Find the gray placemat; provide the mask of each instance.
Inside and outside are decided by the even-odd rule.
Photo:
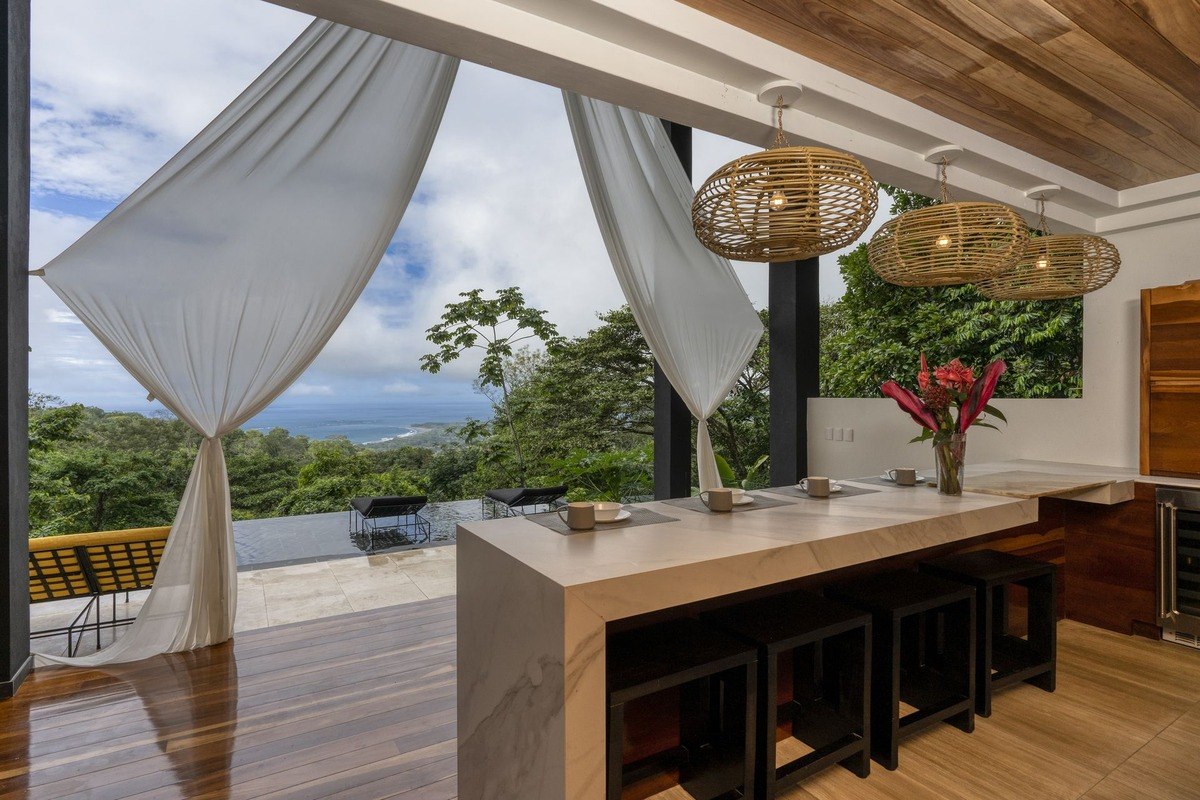
[[[766,488],[762,491],[783,495],[811,500],[832,500],[859,495],[879,493],[879,490],[853,486],[839,482],[841,486],[841,491],[833,493],[826,497],[814,497],[801,490],[791,486]]]
[[[597,523],[594,529],[578,531],[570,529],[557,513],[543,513],[526,515],[525,518],[562,535],[602,532],[608,530],[613,530],[678,521],[679,520],[644,508],[625,508],[631,513],[630,518],[619,522],[605,523]]]
[[[792,502],[770,497],[755,492],[750,494],[755,498],[755,502],[733,507],[732,513],[746,512],[793,504]],[[697,495],[692,497],[663,500],[663,503],[701,513],[726,513],[724,512],[710,512]]]
[[[873,486],[884,486],[895,489],[916,489],[929,485],[924,481],[917,481],[917,486],[901,486],[894,481],[890,481],[885,477],[881,477],[877,475],[873,475],[869,477],[852,477],[848,479],[857,483],[869,483]],[[926,475],[923,473],[917,473],[928,481],[932,475]]]

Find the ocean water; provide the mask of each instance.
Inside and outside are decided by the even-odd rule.
[[[271,406],[243,425],[243,429],[257,429],[265,432],[276,427],[287,429],[292,435],[303,435],[316,440],[342,435],[359,444],[373,443],[410,435],[422,423],[461,423],[469,417],[487,420],[491,415],[491,407],[486,399],[469,397],[447,399],[401,398],[391,402],[360,402],[290,403]]]

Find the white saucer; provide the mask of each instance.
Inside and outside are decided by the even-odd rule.
[[[836,483],[831,485],[830,490],[830,494],[834,494],[842,492],[844,487],[840,484]],[[802,492],[806,492],[805,487],[801,484],[797,484],[793,487],[797,490]]]
[[[596,520],[596,524],[601,525],[606,524],[610,524],[623,521],[629,519],[631,516],[631,511],[627,509],[621,509],[612,520]]]
[[[733,501],[733,506],[741,506],[751,504],[754,502],[755,498],[748,494],[744,494],[741,498]]]

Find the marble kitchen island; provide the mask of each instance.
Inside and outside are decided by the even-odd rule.
[[[1038,519],[1038,499],[974,493],[945,498],[932,489],[868,486],[875,492],[822,501],[764,494],[787,505],[721,515],[694,511],[662,502],[641,505],[677,521],[564,535],[522,517],[460,525],[458,533],[458,682],[459,796],[463,800],[601,800],[604,796],[605,726],[605,646],[609,627],[635,617],[774,586],[802,578],[1028,526]]]
[[[1154,491],[1156,485],[1199,486],[1200,481],[1139,475],[1137,470],[1065,463],[1022,460],[969,466],[963,497],[943,497],[931,488],[901,488],[851,480],[842,482],[874,491],[822,501],[765,493],[789,504],[720,516],[681,508],[671,502],[639,505],[677,520],[654,525],[563,535],[527,519],[513,518],[460,525],[458,535],[458,687],[459,797],[463,800],[600,800],[604,797],[606,652],[607,634],[650,620],[792,588],[809,588],[851,572],[911,565],[917,559],[958,549],[993,547],[1055,563],[1059,570],[1059,614],[1099,628],[1156,637]]]

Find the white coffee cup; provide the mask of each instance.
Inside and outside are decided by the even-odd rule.
[[[831,486],[831,482],[828,477],[820,476],[810,476],[800,481],[800,487],[809,495],[813,497],[829,497]]]
[[[714,488],[716,489],[707,490],[700,492],[699,497],[701,501],[710,511],[717,512],[731,512],[733,505],[733,491],[728,488]]]
[[[557,513],[564,523],[572,530],[580,531],[594,528],[596,518],[594,504],[590,502],[572,502],[557,509]]]
[[[897,485],[906,486],[915,486],[917,482],[917,470],[914,468],[895,468],[888,470],[887,474]]]
[[[614,520],[623,508],[622,503],[605,501],[594,503],[595,513],[595,518],[597,522],[610,522]]]

